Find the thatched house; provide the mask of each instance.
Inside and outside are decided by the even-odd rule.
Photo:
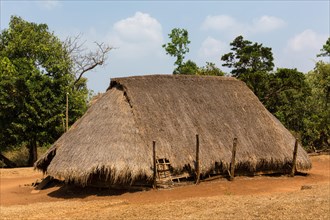
[[[43,157],[36,162],[35,167],[47,173],[52,176],[83,185],[89,184],[95,177],[99,177],[108,184],[133,184],[141,180],[150,183],[153,177],[153,160],[152,141],[156,140],[157,158],[167,158],[171,164],[172,172],[179,174],[183,172],[194,172],[195,166],[196,142],[195,135],[199,133],[200,141],[200,168],[202,177],[211,173],[225,174],[229,168],[232,154],[233,137],[237,137],[238,141],[236,157],[236,171],[245,174],[252,174],[258,172],[280,172],[290,169],[292,162],[292,155],[295,139],[287,129],[274,117],[270,114],[243,82],[229,77],[162,75],[151,75],[112,79],[107,92],[92,105],[84,116],[80,119],[64,134],[59,138]],[[311,163],[305,151],[299,145],[296,166],[299,171],[311,168]]]

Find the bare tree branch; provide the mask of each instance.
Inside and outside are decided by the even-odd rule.
[[[70,37],[66,39],[64,44],[70,56],[73,63],[73,72],[75,76],[74,87],[78,83],[82,76],[87,72],[92,70],[98,66],[104,66],[108,53],[114,48],[104,43],[93,42],[98,46],[94,51],[87,51],[87,47],[84,47],[86,41],[80,42],[81,34],[74,37]]]

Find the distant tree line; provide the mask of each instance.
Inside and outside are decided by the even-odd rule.
[[[330,108],[329,104],[330,98],[330,63],[320,61],[315,64],[315,68],[307,73],[300,72],[296,69],[280,68],[274,69],[272,49],[261,44],[246,40],[241,36],[236,37],[230,44],[232,52],[222,55],[223,66],[231,68],[231,72],[227,74],[216,67],[214,63],[207,62],[206,67],[198,67],[196,63],[190,60],[184,62],[185,54],[189,52],[189,42],[188,31],[184,29],[176,28],[169,34],[170,42],[162,46],[166,49],[166,53],[177,58],[173,74],[209,75],[215,75],[220,76],[227,75],[238,78],[246,83],[268,110],[284,124],[294,135],[300,139],[302,143],[306,148],[319,149],[330,149]],[[330,36],[320,51],[316,56],[321,57],[330,57]]]

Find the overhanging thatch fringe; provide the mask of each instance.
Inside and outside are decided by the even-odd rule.
[[[236,157],[237,165],[236,169],[248,172],[273,171],[286,170],[292,161],[292,156],[295,139],[290,133],[276,118],[269,113],[243,82],[227,77],[155,75],[113,79],[107,92],[92,105],[84,116],[75,123],[68,132],[63,135],[41,159],[37,161],[35,166],[53,176],[84,185],[96,176],[103,176],[111,184],[131,184],[140,179],[151,180],[153,175],[152,140],[157,142],[157,156],[169,159],[174,169],[178,172],[183,171],[188,166],[193,170],[195,162],[195,135],[200,134],[200,167],[202,175],[214,172],[226,172],[230,166],[232,142],[233,138],[237,137],[238,141]],[[297,169],[302,170],[310,169],[311,165],[307,153],[299,145],[297,161]]]

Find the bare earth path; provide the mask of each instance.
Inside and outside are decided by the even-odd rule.
[[[82,189],[65,186],[56,186],[36,192],[31,185],[36,179],[42,178],[42,174],[30,168],[8,169],[0,169],[0,219],[138,219],[226,219],[230,218],[241,219],[330,219],[330,155],[325,155],[311,157],[313,165],[307,176],[297,176],[293,178],[284,176],[276,177],[259,176],[255,177],[238,177],[232,182],[222,179],[202,183],[198,185],[190,185],[167,190],[155,190],[135,192],[131,192],[116,190],[92,189],[88,188]]]

